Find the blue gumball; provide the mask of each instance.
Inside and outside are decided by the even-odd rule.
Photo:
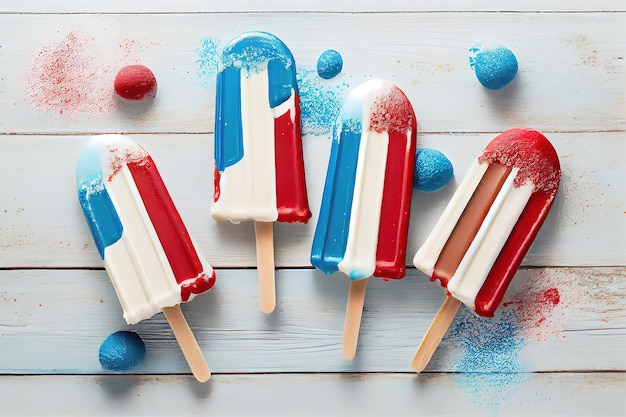
[[[341,55],[336,50],[329,49],[322,53],[317,62],[317,72],[320,77],[325,79],[329,79],[334,77],[340,73],[343,67],[343,60]]]
[[[418,148],[416,152],[416,156],[414,176],[414,188],[426,192],[432,192],[440,190],[448,184],[453,175],[453,166],[447,157],[439,151],[433,149],[423,148]]]
[[[102,343],[99,350],[99,360],[102,368],[106,370],[119,372],[126,371],[142,363],[144,359],[146,350],[144,342],[137,333],[128,331],[119,331],[109,335]]]
[[[476,76],[480,83],[485,87],[492,90],[497,90],[509,84],[516,76],[518,69],[518,62],[513,52],[509,49],[503,46],[486,46],[479,44],[470,49],[470,65],[474,70]]]

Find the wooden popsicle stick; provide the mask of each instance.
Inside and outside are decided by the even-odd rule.
[[[357,280],[351,280],[346,310],[342,346],[342,354],[345,359],[350,360],[354,358],[357,348],[359,332],[368,278]]]
[[[451,296],[447,296],[432,322],[427,331],[415,355],[411,365],[414,370],[419,373],[424,370],[433,355],[454,318],[462,302]]]
[[[189,365],[193,374],[198,381],[205,382],[210,379],[211,373],[200,348],[196,340],[181,311],[180,304],[175,306],[162,308],[162,310]]]
[[[273,223],[269,222],[255,222],[256,250],[259,287],[259,299],[261,311],[265,313],[271,313],[275,310],[276,302],[275,277],[274,251],[273,236]]]

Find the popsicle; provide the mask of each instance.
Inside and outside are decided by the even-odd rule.
[[[391,82],[379,79],[371,79],[354,88],[347,97],[340,113],[334,133],[321,207],[312,245],[311,263],[326,274],[341,271],[350,277],[351,281],[345,320],[342,353],[347,360],[355,356],[367,280],[371,275],[387,279],[399,279],[405,275],[405,260],[416,147],[417,123],[411,104],[402,91]]]
[[[197,250],[172,200],[150,155],[136,143],[123,135],[99,135],[91,138],[82,149],[78,161],[76,174],[78,198],[100,255],[122,306],[127,324],[134,324],[163,311],[196,378],[203,382],[209,379],[210,372],[199,347],[180,310],[180,304],[210,289],[215,283],[215,274],[212,268]]]
[[[245,221],[255,221],[261,311],[270,313],[275,307],[273,229],[272,222],[307,222],[311,216],[308,204],[304,168],[300,123],[300,111],[294,58],[285,44],[272,34],[261,32],[249,32],[238,37],[224,46],[217,81],[215,140],[215,191],[211,214],[217,221],[228,220],[234,223]]]
[[[504,132],[491,141],[472,165],[431,233],[413,258],[415,266],[445,287],[448,294],[416,353],[412,366],[419,372],[424,369],[445,333],[461,303],[465,304],[479,315],[491,317],[500,304],[509,284],[534,240],[552,205],[560,183],[561,171],[558,156],[552,144],[540,133],[532,129],[516,128]]]

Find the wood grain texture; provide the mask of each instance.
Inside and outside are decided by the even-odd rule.
[[[162,312],[166,319],[195,378],[200,382],[205,382],[209,380],[211,375],[208,365],[197,342],[182,313],[180,305],[169,307],[164,307]]]
[[[254,222],[256,254],[257,263],[260,310],[265,313],[271,313],[275,310],[276,302],[275,267],[274,256],[273,223],[261,222]]]
[[[210,38],[221,47],[240,33],[259,28],[272,31],[288,45],[302,70],[314,70],[319,55],[328,47],[340,51],[345,63],[342,75],[321,84],[328,86],[355,85],[372,76],[390,79],[401,87],[411,101],[418,119],[420,132],[499,132],[513,126],[531,126],[542,131],[612,131],[625,129],[626,107],[622,92],[626,90],[626,62],[622,39],[626,39],[623,13],[549,14],[525,13],[459,13],[307,14],[295,13],[108,15],[42,15],[0,14],[0,61],[4,70],[0,85],[0,133],[156,132],[212,132],[214,127],[215,67],[200,68],[202,40]],[[505,44],[518,55],[520,70],[513,84],[498,92],[487,91],[477,81],[469,65],[469,49],[478,42]],[[113,80],[120,67],[140,62],[151,69],[157,78],[158,92],[154,101],[144,105],[130,104],[113,95]],[[69,73],[70,83],[75,89],[77,81],[94,86],[80,99],[70,95],[64,112],[59,111],[60,104],[49,98],[42,100],[38,77],[53,78],[64,71]],[[72,47],[76,54],[61,69],[55,68],[54,52]],[[30,34],[37,27],[37,37]]]
[[[458,310],[462,302],[451,296],[446,296],[440,308],[433,319],[418,347],[412,362],[411,367],[418,373],[422,372],[426,367],[448,330],[455,317]]]
[[[19,177],[21,181],[6,181],[0,196],[0,226],[1,267],[101,267],[101,262],[77,201],[74,176],[76,158],[87,136],[0,136],[0,165],[6,179]],[[597,266],[626,264],[626,233],[615,233],[616,230],[626,231],[626,199],[618,184],[626,182],[626,166],[623,162],[624,132],[597,133],[546,133],[558,151],[563,171],[562,185],[552,210],[524,262],[525,266]],[[132,137],[152,155],[185,223],[209,262],[218,267],[256,267],[254,228],[252,223],[214,222],[209,213],[213,192],[213,135],[138,135]],[[496,134],[418,134],[418,146],[438,149],[448,156],[455,168],[455,178],[444,190],[434,193],[413,192],[408,252],[409,261],[432,228],[474,159]],[[274,229],[275,264],[279,267],[311,267],[309,261],[311,244],[320,204],[331,141],[325,137],[310,137],[303,140],[309,202],[314,217],[306,224],[275,224]],[[45,176],[40,165],[45,165]]]
[[[213,373],[318,372],[413,372],[410,366],[416,349],[444,298],[443,290],[413,268],[403,280],[386,282],[375,278],[369,279],[356,357],[353,361],[345,361],[340,352],[349,279],[341,274],[325,275],[317,270],[277,270],[277,307],[272,315],[259,312],[256,270],[218,270],[215,288],[181,307]],[[480,319],[463,306],[427,368],[426,372],[455,372],[474,369],[463,359],[468,356],[478,361],[478,370],[509,370],[507,363],[498,360],[500,349],[490,337],[507,341],[509,347],[501,353],[507,361],[519,364],[519,371],[532,372],[613,370],[626,372],[626,359],[619,348],[626,338],[625,268],[556,268],[521,270],[513,281],[500,315],[493,319]],[[189,369],[163,316],[159,315],[133,326],[126,326],[115,292],[104,270],[0,270],[0,326],[2,346],[0,373],[22,374],[79,373],[102,373],[97,356],[98,347],[107,335],[118,330],[134,330],[144,339],[149,356],[133,373],[189,373]],[[559,292],[559,304],[549,304],[542,297],[549,290]],[[482,358],[472,345],[481,347],[487,352]],[[493,355],[493,368],[487,368]]]
[[[626,3],[619,0],[513,0],[335,1],[301,2],[232,0],[227,2],[141,0],[108,2],[0,0],[0,415],[241,416],[453,415],[480,416],[624,416],[626,409],[620,400],[626,393],[626,279],[626,200],[621,184],[626,183]],[[253,224],[214,223],[209,214],[213,191],[213,139],[216,56],[211,54],[241,32],[264,29],[277,35],[290,47],[298,64],[302,99],[312,102],[332,91],[338,104],[348,89],[373,76],[390,79],[404,90],[414,107],[419,123],[418,146],[438,149],[450,157],[456,173],[451,185],[436,193],[414,192],[407,254],[409,260],[430,231],[475,156],[498,132],[523,125],[543,131],[556,147],[563,169],[562,186],[552,211],[493,319],[478,318],[463,305],[424,372],[416,377],[409,364],[445,294],[412,266],[401,281],[369,280],[357,352],[352,362],[341,356],[341,339],[349,279],[341,274],[328,276],[310,267],[309,256],[330,148],[329,130],[303,138],[307,183],[313,216],[308,225],[278,224],[274,227],[277,306],[272,314],[260,313]],[[215,289],[181,306],[214,375],[207,384],[196,383],[162,314],[128,327],[76,201],[74,170],[79,150],[92,133],[127,132],[152,154],[187,226],[204,255],[218,269]],[[514,82],[498,92],[484,90],[468,65],[469,48],[478,42],[505,44],[516,53],[521,68]],[[98,361],[98,347],[110,332],[134,329],[147,344],[145,362],[123,375],[105,374]],[[156,100],[131,104],[113,96],[113,78],[122,66],[138,63],[148,66],[159,80]],[[342,75],[324,82],[313,72],[321,51],[336,48],[345,59]]]
[[[368,278],[363,279],[355,280],[350,280],[344,323],[342,345],[342,356],[347,360],[353,360],[358,346],[359,333],[365,298]]]
[[[626,6],[619,0],[598,0],[591,2],[584,0],[572,0],[565,2],[561,0],[507,0],[495,2],[487,0],[475,0],[469,4],[455,0],[425,0],[421,1],[391,0],[383,2],[374,0],[350,1],[339,2],[330,0],[319,0],[315,2],[298,0],[286,2],[278,0],[268,0],[252,3],[245,0],[233,0],[225,2],[194,0],[185,0],[174,2],[163,0],[136,0],[132,2],[121,0],[111,0],[104,3],[85,2],[80,0],[61,0],[46,4],[42,4],[36,0],[4,0],[0,5],[0,12],[11,13],[19,12],[24,13],[152,13],[175,12],[182,13],[217,12],[311,12],[357,12],[370,13],[374,12],[449,11],[453,12],[464,11],[525,11],[538,12],[553,11],[580,12],[603,11],[626,11]]]
[[[517,387],[507,392],[507,397],[501,400],[491,391],[473,393],[465,391],[465,386],[475,384],[476,375],[458,375],[436,374],[428,375],[348,374],[286,375],[232,375],[214,376],[210,384],[199,385],[186,376],[0,376],[0,387],[5,415],[82,415],[99,416],[122,415],[145,416],[205,416],[256,416],[260,415],[345,416],[348,409],[359,416],[406,416],[458,415],[460,409],[464,415],[480,416],[491,415],[519,416],[538,415],[597,416],[600,407],[604,416],[622,416],[625,410],[621,400],[626,382],[624,374],[569,373],[565,374],[531,374]],[[20,395],[27,391],[39,400],[24,402]]]

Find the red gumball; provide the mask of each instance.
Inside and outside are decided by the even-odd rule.
[[[129,65],[121,69],[118,73],[115,79],[114,86],[115,92],[120,96],[129,100],[142,100],[148,98],[155,98],[157,83],[154,75],[150,69],[142,65]]]

